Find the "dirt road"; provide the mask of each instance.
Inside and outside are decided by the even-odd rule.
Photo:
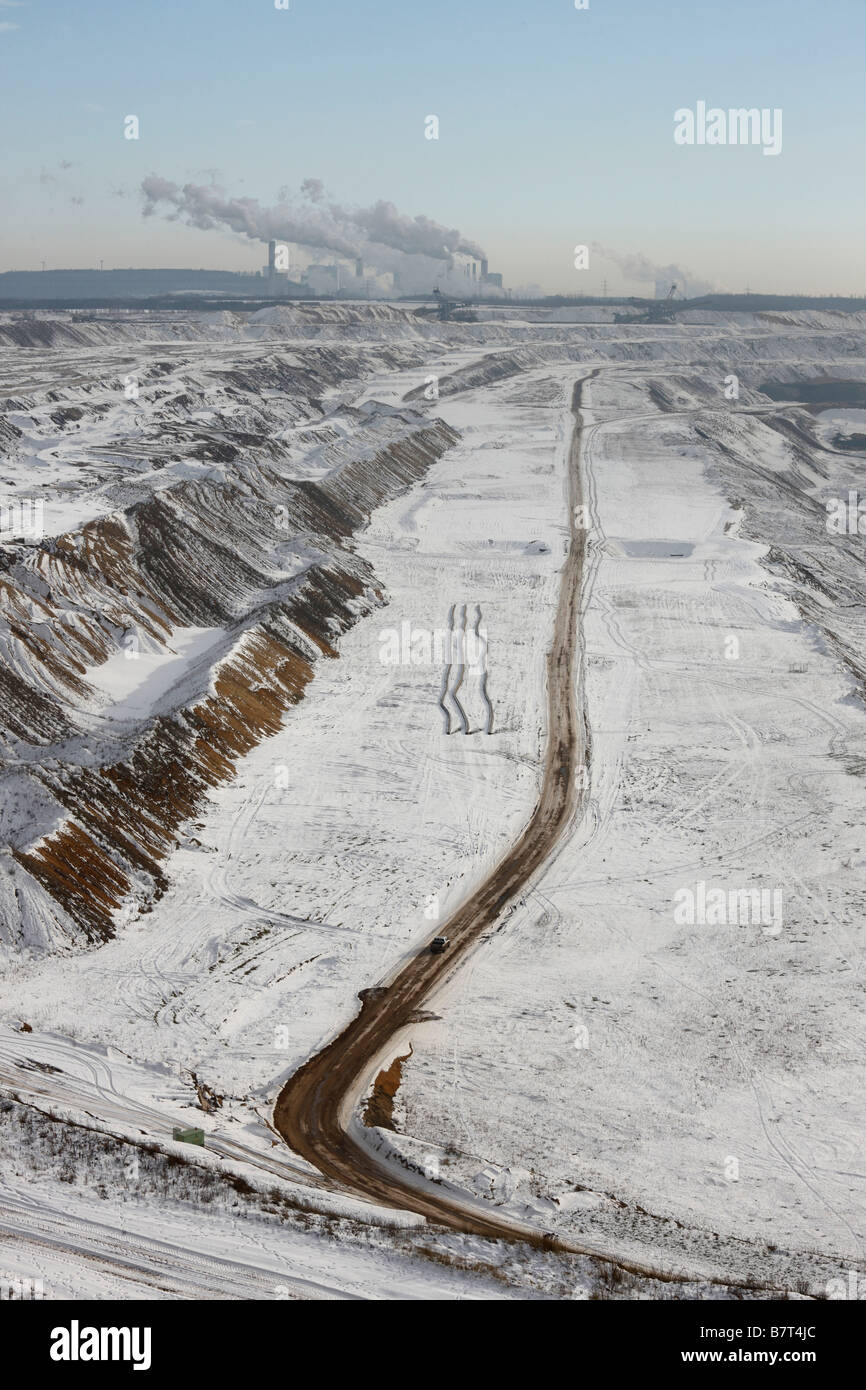
[[[275,1106],[274,1124],[289,1145],[340,1186],[377,1202],[419,1212],[438,1223],[484,1235],[542,1239],[539,1231],[447,1196],[435,1183],[422,1183],[385,1162],[352,1133],[352,1118],[380,1059],[392,1041],[508,906],[525,888],[583,805],[585,779],[576,775],[588,759],[589,738],[584,715],[581,679],[579,699],[575,687],[578,622],[586,532],[575,524],[576,509],[582,502],[579,460],[582,423],[580,413],[583,383],[598,373],[594,370],[575,384],[572,403],[575,419],[568,465],[570,546],[563,568],[551,647],[547,659],[548,731],[546,755],[539,800],[522,834],[486,879],[447,922],[436,929],[449,937],[450,947],[444,955],[432,955],[425,945],[388,983],[368,993],[359,1015],[326,1047],[308,1061],[284,1086]]]

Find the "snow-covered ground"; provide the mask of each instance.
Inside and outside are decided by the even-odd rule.
[[[17,961],[0,983],[0,1012],[33,1033],[0,1032],[0,1082],[21,1088],[20,1062],[32,1056],[61,1070],[39,1074],[43,1098],[125,1134],[137,1110],[140,1131],[165,1143],[173,1123],[202,1123],[214,1152],[335,1200],[267,1129],[279,1084],[355,1014],[358,991],[380,981],[454,909],[517,836],[537,798],[545,724],[544,668],[566,535],[566,468],[573,382],[591,370],[582,458],[589,546],[584,589],[585,685],[591,744],[590,811],[516,906],[394,1049],[405,1061],[389,1144],[434,1155],[448,1181],[588,1246],[680,1270],[819,1285],[864,1256],[861,1051],[864,708],[852,662],[807,607],[815,591],[778,571],[808,497],[822,514],[826,493],[863,463],[827,458],[766,423],[780,408],[757,394],[763,380],[864,373],[864,324],[840,314],[659,328],[498,321],[422,343],[393,328],[405,360],[384,362],[378,345],[389,324],[370,326],[370,357],[351,380],[335,379],[325,394],[336,419],[375,399],[394,407],[435,376],[442,394],[420,404],[462,435],[411,491],[378,509],[357,543],[389,602],[346,632],[278,733],[253,747],[164,863],[168,892],[98,949]],[[188,668],[221,642],[221,629],[181,628],[138,663],[117,654],[88,674],[99,693],[90,720],[119,723],[161,709]],[[262,1268],[283,1264],[333,1293],[389,1291],[392,1271],[382,1253],[325,1265],[298,1239],[290,1254],[270,1244]],[[469,672],[461,692],[470,733],[445,711],[446,664],[437,650],[454,622],[485,631],[492,733],[478,680]],[[208,1245],[242,1265],[252,1258],[227,1219]],[[198,1110],[192,1075],[225,1099],[213,1116]],[[331,327],[333,353],[358,350],[355,324]],[[313,477],[316,461],[295,430],[284,442]],[[279,315],[246,334],[297,331]],[[729,370],[743,382],[740,399],[722,394]],[[495,360],[512,346],[520,352],[504,373]],[[56,1220],[55,1193],[45,1195],[46,1222]],[[463,1296],[433,1281],[431,1296]]]
[[[590,813],[518,910],[457,982],[438,1023],[416,1038],[401,1090],[408,1132],[481,1153],[497,1167],[524,1169],[526,1188],[558,1204],[557,1229],[606,1235],[632,1251],[653,1240],[673,1251],[687,1242],[672,1222],[726,1236],[862,1260],[866,1230],[862,1149],[862,916],[866,859],[859,781],[844,764],[866,750],[863,707],[850,677],[780,584],[770,584],[758,563],[764,547],[736,536],[737,515],[707,475],[708,458],[671,419],[621,421],[634,401],[634,387],[603,379],[593,384],[584,465],[591,495],[591,565],[585,609],[592,772]],[[730,909],[729,893],[765,891],[756,913]],[[700,913],[700,885],[725,893],[721,911]]]
[[[556,401],[537,408],[507,404],[514,383],[497,388],[482,403],[454,401],[444,413],[465,435],[435,466],[416,493],[380,509],[359,544],[390,596],[389,606],[342,638],[339,659],[325,664],[315,680],[315,698],[302,701],[282,730],[248,755],[234,781],[212,794],[213,810],[165,866],[172,886],[165,898],[98,951],[20,967],[9,979],[8,1003],[31,1024],[95,1041],[107,1037],[135,1057],[185,1060],[222,1092],[259,1091],[266,1106],[277,1081],[292,1071],[356,1010],[357,991],[374,982],[443,919],[516,835],[535,802],[543,727],[543,668],[564,537],[564,462],[571,429],[571,372],[559,382]],[[484,708],[468,676],[463,698],[473,732],[448,734],[440,701],[445,655],[416,664],[388,661],[390,632],[439,633],[445,653],[451,608],[464,609],[471,630],[479,607],[487,639],[488,691],[495,717],[488,735]],[[90,1001],[85,1019],[76,1001]]]

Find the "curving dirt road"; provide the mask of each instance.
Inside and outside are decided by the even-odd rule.
[[[279,1094],[274,1113],[275,1127],[290,1146],[339,1187],[380,1204],[416,1212],[440,1225],[494,1239],[522,1240],[535,1245],[590,1256],[636,1275],[674,1285],[692,1282],[748,1291],[749,1295],[779,1297],[779,1288],[745,1279],[662,1268],[588,1244],[549,1238],[536,1227],[492,1210],[467,1195],[463,1198],[380,1157],[365,1139],[356,1111],[384,1056],[433,991],[453,973],[481,936],[528,884],[583,809],[588,778],[576,775],[589,761],[590,739],[583,700],[582,641],[578,623],[585,560],[586,530],[576,525],[576,509],[583,501],[580,462],[583,432],[581,406],[584,383],[600,374],[598,367],[576,382],[571,402],[575,418],[568,463],[570,545],[563,569],[551,647],[547,657],[548,739],[539,801],[519,838],[487,877],[440,930],[452,943],[444,955],[432,955],[426,946],[404,964],[387,984],[366,992],[361,1012],[336,1038],[295,1073]]]
[[[341,1187],[377,1202],[419,1212],[435,1222],[486,1236],[543,1240],[539,1230],[448,1196],[433,1182],[424,1185],[378,1157],[353,1131],[355,1112],[383,1053],[437,986],[450,976],[481,935],[499,919],[504,908],[524,890],[582,806],[586,780],[575,775],[588,759],[589,739],[581,696],[579,710],[576,695],[575,662],[586,531],[575,526],[575,511],[582,499],[579,462],[582,424],[580,411],[583,383],[598,374],[596,369],[575,383],[572,402],[575,419],[568,466],[570,543],[562,574],[552,642],[547,659],[548,739],[539,801],[521,835],[487,878],[439,930],[451,939],[447,953],[433,956],[425,945],[386,985],[367,992],[361,1011],[339,1036],[313,1057],[287,1083],[276,1100],[274,1125],[290,1146]]]

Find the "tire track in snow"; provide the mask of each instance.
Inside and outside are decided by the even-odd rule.
[[[571,402],[575,420],[569,448],[568,471],[570,547],[563,568],[551,646],[547,658],[548,730],[543,779],[537,805],[520,836],[490,874],[439,930],[451,938],[451,952],[435,957],[425,949],[408,960],[389,983],[365,996],[362,1010],[343,1032],[292,1077],[278,1097],[273,1122],[290,1145],[334,1182],[372,1200],[418,1211],[431,1219],[457,1229],[489,1236],[544,1241],[537,1229],[444,1194],[434,1184],[418,1185],[405,1172],[380,1160],[365,1141],[353,1114],[375,1069],[401,1031],[438,985],[445,982],[512,901],[526,892],[527,881],[536,874],[584,806],[585,786],[575,773],[585,763],[589,743],[583,704],[582,663],[577,697],[574,654],[581,651],[578,624],[586,533],[576,526],[576,509],[581,490],[579,459],[581,435],[580,401],[584,381],[597,374],[597,368],[576,384]],[[465,638],[465,605],[462,617]]]
[[[545,1249],[560,1249],[606,1261],[637,1275],[682,1284],[696,1280],[727,1288],[755,1288],[748,1281],[664,1270],[585,1244],[547,1239],[537,1227],[496,1212],[466,1194],[450,1192],[383,1159],[368,1142],[369,1134],[356,1118],[357,1109],[375,1073],[392,1053],[399,1037],[438,986],[447,982],[478,942],[529,889],[530,881],[559,854],[565,834],[576,830],[587,804],[587,778],[578,775],[589,761],[590,737],[585,711],[583,678],[584,638],[578,622],[584,575],[587,531],[577,525],[576,513],[582,490],[580,459],[583,427],[580,409],[584,384],[600,373],[597,367],[576,383],[571,406],[575,417],[568,466],[570,544],[563,570],[552,643],[547,656],[548,732],[542,784],[538,802],[522,833],[489,875],[438,931],[450,936],[451,951],[434,957],[426,948],[407,961],[388,982],[365,994],[362,1010],[348,1026],[289,1080],[275,1102],[274,1125],[289,1145],[339,1187],[376,1202],[416,1211],[435,1223],[492,1239],[522,1240]]]

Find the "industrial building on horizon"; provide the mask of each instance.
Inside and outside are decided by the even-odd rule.
[[[268,261],[261,274],[266,278],[268,294],[277,297],[305,289],[315,296],[329,296],[344,293],[352,297],[369,297],[372,288],[379,290],[387,287],[387,278],[393,282],[393,277],[387,277],[384,287],[380,276],[367,276],[362,257],[356,257],[350,270],[341,262],[325,264],[315,263],[298,272],[295,277],[292,273],[290,244],[271,239],[268,244]]]
[[[502,288],[503,282],[502,274],[489,272],[489,263],[487,259],[483,258],[479,260],[470,259],[464,266],[464,275],[467,280],[471,280],[473,288],[483,287]]]
[[[350,270],[347,262],[317,263],[309,265],[294,276],[291,272],[291,252],[288,244],[273,239],[268,242],[268,263],[261,270],[267,281],[269,294],[278,296],[289,293],[289,285],[306,287],[316,296],[347,294],[352,297],[369,297],[372,288],[379,292],[411,292],[409,286],[404,286],[399,271],[367,275],[362,257],[356,257]],[[502,274],[490,273],[487,259],[461,258],[460,263],[453,255],[445,264],[447,268],[443,277],[448,288],[455,292],[463,288],[482,295],[486,289],[502,290]],[[469,283],[462,285],[461,280]]]
[[[488,260],[460,256],[444,261],[438,275],[420,267],[411,273],[370,271],[362,257],[305,265],[293,262],[291,245],[272,239],[268,244],[268,261],[256,272],[172,268],[66,269],[0,272],[0,300],[129,299],[188,294],[267,298],[385,298],[391,295],[426,297],[436,286],[459,296],[496,298],[503,294],[502,275],[489,272]]]

